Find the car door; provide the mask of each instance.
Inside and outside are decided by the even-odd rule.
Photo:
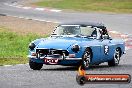
[[[94,30],[91,36],[95,37],[95,40],[94,38],[92,42],[94,43],[91,45],[92,47],[93,56],[92,61],[94,63],[98,63],[102,62],[102,55],[101,50],[102,42],[100,40],[99,35],[100,37],[99,28],[94,28],[97,30]]]
[[[112,41],[108,39],[104,39],[101,41],[102,45],[101,49],[102,59],[103,61],[107,61],[110,57],[111,46],[110,42],[111,43],[110,41]]]

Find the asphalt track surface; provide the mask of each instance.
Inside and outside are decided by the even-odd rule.
[[[83,86],[78,85],[75,79],[76,79],[77,69],[76,67],[61,66],[57,65],[58,66],[50,65],[44,65],[41,71],[34,71],[29,68],[28,64],[25,65],[5,66],[1,66],[0,69],[0,88],[132,88],[132,83],[126,84],[87,84]],[[31,19],[37,19],[55,22],[75,21],[83,21],[100,22],[105,23],[108,28],[116,31],[130,35],[132,34],[132,14],[118,14],[98,13],[89,13],[69,12],[49,12],[28,10],[23,9],[9,6],[8,6],[3,3],[7,3],[11,4],[12,2],[12,0],[0,0],[0,14],[4,14],[12,16],[23,17]],[[86,71],[89,75],[89,73],[106,74],[128,74],[132,75],[132,50],[130,49],[131,50],[127,50],[125,55],[122,57],[121,58],[120,65],[116,67],[109,67],[108,68],[107,63],[102,64],[99,66],[94,66],[90,69]],[[14,0],[20,3],[21,0]]]

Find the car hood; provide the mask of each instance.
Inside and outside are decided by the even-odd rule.
[[[76,44],[78,44],[83,41],[81,38],[48,38],[44,40],[39,43],[36,47],[37,48],[42,48],[55,49],[68,49],[71,45]]]

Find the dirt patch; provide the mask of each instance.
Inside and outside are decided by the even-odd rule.
[[[5,27],[10,29],[8,30],[15,32],[25,34],[29,33],[44,34],[50,34],[57,25],[58,24],[47,22],[43,22],[31,20],[27,20],[22,18],[18,18],[7,16],[0,16],[0,26]]]

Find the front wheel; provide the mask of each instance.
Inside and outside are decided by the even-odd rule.
[[[30,68],[34,70],[40,70],[42,68],[43,64],[34,62],[30,60],[29,63]]]
[[[82,67],[85,69],[90,67],[90,65],[92,54],[89,48],[87,48],[84,53],[82,57]]]
[[[117,48],[115,51],[114,55],[112,60],[108,62],[108,65],[111,66],[117,66],[119,64],[120,58],[121,54],[120,56],[121,52],[120,49]]]

